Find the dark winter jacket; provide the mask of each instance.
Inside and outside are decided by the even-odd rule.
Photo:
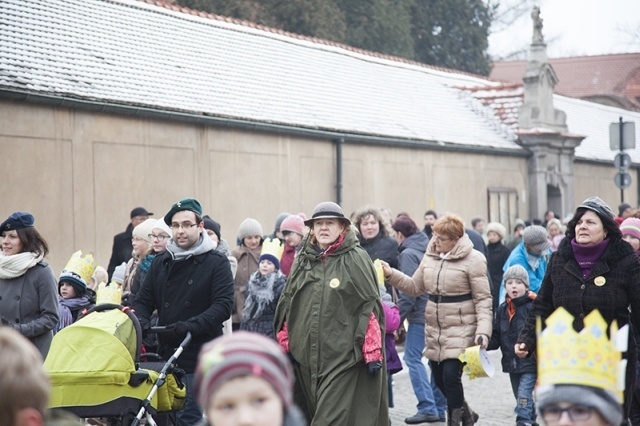
[[[274,326],[274,322],[276,306],[284,288],[287,277],[279,270],[264,277],[258,270],[252,275],[247,286],[244,302],[243,318],[240,327],[243,330],[255,332],[275,339]],[[272,284],[272,290],[269,295],[265,294],[265,288],[268,284]],[[264,301],[268,297],[270,301]]]
[[[134,302],[133,308],[142,325],[149,324],[154,309],[158,310],[158,325],[170,325],[180,321],[187,321],[192,332],[192,340],[178,360],[177,364],[188,373],[194,372],[197,356],[203,344],[222,334],[222,323],[230,317],[233,304],[233,279],[227,257],[217,251],[211,250],[204,253],[192,256],[182,260],[174,260],[171,253],[167,251],[155,257]],[[180,342],[168,335],[159,334],[159,353],[166,359],[172,354]]]
[[[570,239],[565,237],[560,244],[558,250],[552,254],[540,289],[524,328],[520,334],[518,341],[526,344],[530,352],[535,351],[536,345],[536,317],[547,318],[557,307],[562,306],[574,317],[574,328],[581,331],[583,327],[583,318],[593,310],[598,309],[607,323],[617,320],[619,328],[630,322],[629,305],[632,313],[631,319],[635,327],[640,327],[640,262],[631,245],[622,240],[611,241],[605,251],[595,265],[587,278],[583,278],[582,271],[575,259]],[[599,287],[594,281],[596,277],[604,277],[605,283]]]
[[[376,237],[366,240],[359,234],[360,245],[366,250],[372,260],[379,259],[383,260],[393,267],[396,268],[398,264],[398,245],[394,238],[390,237],[385,237],[380,231]]]
[[[125,231],[114,236],[111,257],[108,266],[107,271],[110,280],[116,267],[129,261],[132,257],[132,235],[133,227],[130,222]]]
[[[417,232],[408,237],[399,245],[398,266],[398,270],[411,277],[418,267],[424,256],[429,239],[423,232]],[[428,298],[428,294],[424,293],[417,297],[413,297],[403,292],[398,291],[399,295],[397,303],[402,320],[407,319],[409,323],[416,324],[425,324],[425,311]]]
[[[518,336],[524,325],[531,309],[533,305],[533,299],[528,293],[511,301],[515,308],[515,313],[512,319],[509,319],[508,306],[507,302],[502,303],[499,307],[496,314],[493,325],[493,333],[487,350],[495,350],[500,348],[502,353],[502,364],[503,372],[520,374],[537,372],[536,361],[536,357],[529,357],[522,359],[516,356],[514,349]]]
[[[488,269],[491,280],[491,291],[494,303],[494,312],[497,312],[500,289],[503,284],[502,282],[503,278],[503,267],[511,252],[501,241],[497,243],[489,243],[487,246],[487,259]]]
[[[304,245],[297,257],[276,310],[275,329],[279,333],[286,323],[288,330],[288,343],[291,355],[297,361],[294,366],[296,376],[294,398],[314,426],[344,425],[357,426],[388,426],[387,375],[384,369],[373,377],[368,375],[363,352],[363,347],[372,312],[382,333],[385,328],[385,319],[374,267],[369,257],[361,247],[353,230],[349,230],[341,244],[328,255],[323,256],[307,237]]]

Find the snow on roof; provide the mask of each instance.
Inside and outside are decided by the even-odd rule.
[[[413,62],[232,20],[164,4],[131,0],[0,0],[0,90],[24,92],[104,103],[139,106],[155,109],[355,134],[509,150],[523,150],[515,142],[519,109],[522,104],[522,85],[497,83],[480,76],[419,64]],[[611,160],[616,152],[608,150],[608,125],[621,115],[637,123],[637,134],[640,130],[640,114],[556,95],[555,106],[567,113],[570,133],[588,135],[575,152],[582,159]],[[640,149],[630,153],[634,162],[640,163]]]
[[[619,117],[623,117],[623,122],[632,121],[636,123],[636,139],[638,148],[628,151],[634,163],[640,163],[640,112],[636,112],[555,94],[553,98],[554,102],[554,107],[566,113],[569,132],[573,134],[587,136],[575,150],[576,158],[591,160],[613,160],[618,151],[612,151],[609,147],[609,124],[618,121]],[[522,84],[511,83],[495,86],[477,86],[464,89],[468,94],[482,102],[486,107],[490,108],[512,134],[518,131],[518,111],[523,103],[524,89]]]
[[[356,134],[514,150],[522,149],[484,117],[468,107],[468,103],[453,86],[491,84],[488,80],[464,73],[456,73],[364,53],[329,44],[217,19],[182,13],[168,8],[131,0],[0,0],[0,89],[159,109]]]

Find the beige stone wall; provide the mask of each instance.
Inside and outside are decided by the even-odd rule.
[[[618,207],[621,202],[620,190],[614,184],[614,177],[617,171],[613,164],[610,165],[606,164],[598,165],[590,163],[577,162],[574,169],[575,177],[575,198],[576,206],[585,199],[591,196],[597,195],[610,205],[614,212],[618,214]],[[638,207],[638,169],[632,169],[628,172],[632,175],[632,183],[630,187],[624,190],[624,201],[634,207]]]
[[[0,201],[0,218],[5,219],[12,211],[25,210],[35,214],[36,225],[51,245],[50,262],[58,274],[74,250],[93,251],[102,266],[108,264],[113,235],[124,230],[132,207],[143,206],[161,217],[175,200],[195,196],[202,202],[205,212],[221,222],[223,235],[234,248],[237,227],[245,217],[254,217],[262,223],[265,233],[271,233],[276,216],[282,211],[310,213],[317,202],[335,198],[336,173],[334,144],[330,141],[201,126],[4,101],[0,101],[0,167],[3,172]],[[505,187],[517,189],[521,215],[527,211],[526,158],[352,144],[347,142],[343,147],[343,207],[347,214],[367,203],[389,207],[393,213],[408,212],[422,227],[422,215],[427,208],[458,213],[469,222],[473,216],[487,216],[487,187]]]

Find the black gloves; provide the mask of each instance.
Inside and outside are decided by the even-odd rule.
[[[182,341],[186,336],[187,332],[192,332],[191,324],[185,321],[178,321],[177,323],[171,324],[166,327],[166,333],[174,339],[174,341]]]
[[[367,371],[368,375],[373,377],[374,376],[378,374],[378,373],[381,369],[383,364],[382,361],[375,361],[366,364]]]

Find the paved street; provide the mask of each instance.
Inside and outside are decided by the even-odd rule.
[[[508,374],[502,372],[500,363],[501,355],[500,351],[493,351],[488,353],[497,371],[492,378],[481,378],[470,381],[467,376],[463,374],[463,381],[465,393],[465,397],[473,409],[479,413],[480,417],[478,425],[487,426],[502,426],[515,424],[515,416],[513,412],[515,401],[512,393]],[[403,370],[394,376],[394,397],[395,407],[390,409],[392,425],[396,426],[405,424],[404,419],[415,414],[417,401],[412,389],[406,365]],[[446,423],[431,423],[438,426]],[[404,354],[400,353],[401,359]]]

